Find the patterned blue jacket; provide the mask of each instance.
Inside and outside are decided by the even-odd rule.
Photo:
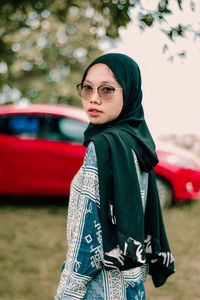
[[[109,300],[132,299],[145,299],[143,281],[146,276],[146,267],[137,268],[127,271],[120,272],[119,270],[107,271],[104,269],[103,262],[104,255],[102,245],[102,235],[99,217],[100,200],[99,195],[98,167],[94,144],[91,142],[88,147],[82,166],[74,178],[71,185],[67,225],[67,232],[68,250],[65,262],[62,269],[61,276],[55,300],[84,299],[105,299]],[[144,209],[147,189],[148,173],[141,173],[137,161],[135,154],[133,153],[135,157],[135,161],[140,183],[141,191],[141,198],[143,202]],[[136,286],[138,291],[135,292]]]

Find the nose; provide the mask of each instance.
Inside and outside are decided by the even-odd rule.
[[[99,104],[101,103],[101,100],[99,96],[97,88],[95,88],[97,87],[93,88],[93,92],[91,96],[90,101],[91,103],[95,103],[95,102]]]

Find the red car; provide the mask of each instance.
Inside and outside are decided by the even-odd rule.
[[[29,105],[22,108],[14,105],[0,106],[0,194],[23,195],[55,195],[60,196],[69,194],[70,184],[71,180],[81,165],[85,153],[85,149],[82,145],[84,131],[87,126],[88,120],[83,110],[74,107],[55,105]]]
[[[67,196],[69,192],[71,180],[81,165],[83,160],[86,149],[82,144],[83,138],[83,133],[88,123],[88,118],[82,109],[69,106],[59,105],[46,105],[33,104],[23,107],[12,105],[8,105],[0,106],[0,194],[13,195],[44,195]],[[189,158],[184,155],[175,153],[174,151],[158,148],[157,153],[160,161],[155,169],[157,177],[157,181],[162,205],[167,205],[174,201],[179,201],[187,199],[199,198],[200,182],[200,164],[193,158]]]
[[[180,147],[174,146],[170,144],[165,143],[157,142],[157,153],[159,160],[159,164],[155,168],[155,170],[160,199],[162,206],[170,206],[174,202],[180,202],[185,200],[200,199],[200,162],[199,158],[195,156],[195,154]]]

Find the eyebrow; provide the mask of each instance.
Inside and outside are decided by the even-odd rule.
[[[115,82],[107,81],[102,81],[101,84],[115,84]],[[85,80],[84,82],[87,82],[91,84],[93,83],[89,80]]]

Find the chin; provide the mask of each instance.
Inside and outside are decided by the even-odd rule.
[[[100,121],[96,121],[98,120],[94,121],[96,120],[90,120],[91,123],[95,125],[101,125],[106,123],[107,122]]]
[[[101,125],[109,123],[113,121],[115,119],[107,120],[103,120],[101,119],[102,120],[97,119],[99,120],[95,119],[97,120],[93,119],[90,118],[90,122],[95,125]]]
[[[92,124],[96,125],[100,125],[105,123],[107,123],[103,120],[92,118],[90,117],[89,119]]]

